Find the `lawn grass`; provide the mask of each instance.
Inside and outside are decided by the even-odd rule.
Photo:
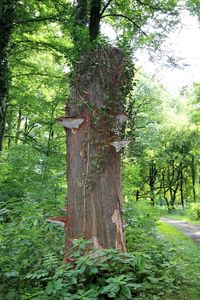
[[[177,229],[170,225],[160,221],[158,228],[158,232],[161,237],[165,240],[169,241],[174,249],[175,249],[177,253],[176,257],[177,261],[181,267],[182,274],[179,275],[184,274],[184,278],[183,283],[178,292],[173,297],[169,297],[164,300],[200,300],[200,246],[188,237],[180,232],[182,231]]]

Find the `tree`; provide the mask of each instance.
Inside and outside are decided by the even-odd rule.
[[[9,76],[8,57],[10,42],[12,32],[16,15],[15,14],[16,6],[19,0],[2,0],[0,4],[0,153],[3,148],[3,142],[5,129],[6,117],[8,102],[8,96],[9,88],[8,90],[9,82]]]
[[[125,250],[123,231],[122,200],[120,182],[120,158],[119,151],[122,145],[128,142],[121,140],[119,124],[124,115],[123,102],[130,91],[133,71],[133,66],[129,63],[130,59],[125,57],[122,51],[108,45],[104,40],[103,47],[100,36],[100,23],[106,18],[112,22],[117,29],[123,26],[130,39],[135,35],[139,36],[141,32],[145,37],[149,36],[141,30],[141,26],[147,23],[154,10],[161,11],[164,15],[174,8],[174,4],[167,2],[162,2],[157,8],[139,1],[134,2],[130,1],[122,2],[104,1],[96,0],[89,1],[79,0],[75,6],[74,26],[72,34],[77,55],[74,64],[72,88],[67,109],[67,116],[59,118],[59,122],[67,129],[68,175],[68,216],[65,222],[65,228],[67,232],[67,245],[70,245],[73,240],[82,237],[93,240],[94,247],[100,248],[110,247]]]

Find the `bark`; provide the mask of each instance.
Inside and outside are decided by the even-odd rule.
[[[167,170],[167,177],[169,190],[170,196],[170,205],[173,210],[174,208],[175,203],[176,199],[176,195],[179,187],[179,181],[180,173],[178,168],[176,168],[174,159],[169,164]]]
[[[15,144],[19,143],[18,142],[21,128],[22,116],[22,112],[21,107],[18,112],[17,126],[16,131],[15,140]]]
[[[100,14],[101,8],[101,0],[92,0],[91,2],[90,19],[89,29],[90,35],[90,41],[95,40],[99,33],[100,29],[100,22],[101,12]]]
[[[196,191],[195,187],[196,183],[196,175],[195,160],[194,155],[192,155],[191,165],[192,179],[192,185],[193,197],[193,201],[196,202]]]
[[[155,188],[155,184],[157,176],[157,169],[155,163],[151,162],[149,172],[149,179],[150,193],[151,205],[154,206],[155,204],[155,196],[154,192]]]
[[[17,0],[2,0],[1,3],[0,27],[0,151],[4,150],[3,149],[3,142],[5,130],[6,118],[7,109],[8,101],[8,95],[9,75],[8,60],[9,44],[14,22],[15,16],[15,5],[17,2]]]
[[[76,77],[74,80],[74,86],[71,92],[67,112],[69,117],[82,118],[86,121],[77,129],[66,129],[67,133],[67,141],[68,183],[68,195],[67,199],[68,215],[68,219],[66,228],[67,234],[67,247],[75,239],[82,237],[88,240],[93,240],[94,247],[99,248],[117,248],[124,252],[125,248],[123,229],[122,204],[122,199],[120,177],[120,155],[111,144],[114,140],[119,139],[117,115],[122,108],[122,102],[128,90],[123,90],[126,84],[125,69],[125,63],[121,51],[115,48],[108,48],[106,49],[98,49],[85,55],[76,71]]]
[[[136,192],[136,200],[138,203],[140,195],[140,191],[138,189]]]
[[[170,209],[170,205],[167,197],[167,193],[168,191],[165,185],[165,172],[163,169],[162,174],[162,183],[161,187],[163,188],[163,195],[166,202],[166,204],[169,211]]]
[[[45,153],[47,159],[50,155],[51,155],[51,151],[52,147],[51,146],[54,134],[54,127],[55,113],[57,105],[57,103],[53,103],[51,107],[51,112],[49,125],[48,132],[48,137],[47,142],[46,149]],[[48,176],[48,169],[49,161],[50,160],[46,159],[46,161],[44,165],[43,166],[43,170],[42,179],[45,184],[46,177]]]
[[[182,208],[184,208],[184,201],[183,186],[183,179],[184,181],[183,174],[183,166],[181,162],[180,167],[180,189],[181,203]]]

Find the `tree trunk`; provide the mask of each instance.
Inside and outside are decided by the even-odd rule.
[[[100,27],[100,14],[101,4],[101,0],[94,0],[92,1],[91,1],[90,18],[89,31],[90,35],[90,39],[91,41],[95,40],[99,33]]]
[[[155,188],[155,183],[157,175],[157,169],[155,163],[152,161],[151,161],[149,169],[149,179],[150,193],[151,205],[154,206],[155,204],[155,196],[154,192]]]
[[[123,106],[122,104],[128,91],[128,86],[125,90],[126,81],[125,70],[126,67],[124,58],[120,50],[111,47],[106,49],[99,49],[92,51],[83,58],[79,67],[77,67],[76,74],[74,81],[74,86],[71,92],[67,112],[69,118],[65,117],[58,120],[67,128],[67,141],[68,183],[68,195],[67,199],[68,215],[66,228],[67,234],[67,247],[75,239],[82,237],[88,240],[92,240],[95,248],[115,248],[125,251],[125,246],[123,230],[122,203],[122,199],[120,177],[120,155],[118,151],[120,146],[119,141],[119,136],[120,112]],[[78,123],[83,122],[78,129],[76,128],[69,129],[69,124],[72,120],[77,124],[73,127],[78,127]]]
[[[22,112],[21,108],[19,108],[18,115],[16,130],[15,139],[15,144],[18,144],[19,137],[21,128],[22,116]]]
[[[140,191],[138,190],[136,190],[136,200],[138,203],[140,195]]]
[[[166,202],[166,204],[169,211],[170,209],[170,205],[168,200],[167,195],[168,190],[166,189],[165,182],[165,172],[163,169],[162,174],[162,186],[161,186],[163,189],[163,195]]]
[[[167,171],[167,177],[169,190],[170,196],[170,204],[172,209],[174,209],[175,202],[176,198],[176,196],[179,186],[179,180],[180,174],[179,170],[175,167],[175,161],[173,160],[168,164]],[[170,167],[171,165],[171,169],[170,171]]]
[[[183,186],[183,166],[181,162],[180,167],[180,189],[181,203],[182,208],[184,209],[184,201]]]
[[[192,155],[191,167],[192,177],[192,185],[193,197],[193,201],[196,202],[196,191],[195,187],[196,183],[196,175],[195,160],[194,155]]]
[[[8,55],[10,38],[13,26],[14,19],[15,13],[15,5],[17,2],[17,0],[2,0],[1,2],[0,25],[0,152],[2,151],[3,147],[3,142],[5,130],[6,119],[8,95],[9,72],[8,67]]]

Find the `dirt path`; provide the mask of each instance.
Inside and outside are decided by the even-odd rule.
[[[195,241],[200,244],[200,225],[195,225],[190,223],[186,221],[174,220],[169,218],[163,217],[162,216],[161,221],[162,221],[171,225],[179,229],[185,234],[191,238]]]

